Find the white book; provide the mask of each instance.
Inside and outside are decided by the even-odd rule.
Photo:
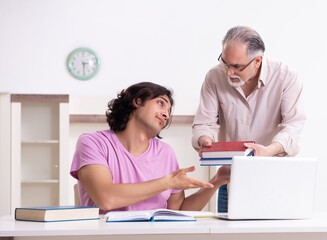
[[[199,217],[212,217],[214,214],[210,212],[192,211],[181,211],[166,209],[155,209],[154,210],[150,210],[128,211],[111,211],[105,214],[106,220],[108,222],[119,222],[140,221],[195,221]]]

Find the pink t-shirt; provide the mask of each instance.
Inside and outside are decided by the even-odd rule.
[[[151,139],[148,149],[141,155],[137,157],[133,157],[124,147],[120,142],[114,132],[110,130],[104,130],[91,133],[82,134],[77,141],[76,148],[71,167],[70,173],[74,178],[78,179],[77,172],[81,167],[92,164],[99,164],[108,168],[111,172],[114,184],[129,183],[138,183],[160,178],[171,173],[179,168],[175,153],[169,145],[156,138]],[[117,210],[143,210],[159,208],[167,208],[167,201],[172,193],[180,192],[176,190],[171,189],[163,192],[149,199]],[[79,183],[79,189],[81,205],[88,206],[93,206],[95,205],[85,191],[82,185]]]

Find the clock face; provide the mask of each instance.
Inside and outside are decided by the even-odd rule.
[[[67,68],[70,74],[77,79],[82,80],[88,80],[95,76],[97,73],[99,69],[100,65],[100,61],[97,55],[92,49],[86,48],[77,48],[68,55],[67,62]]]

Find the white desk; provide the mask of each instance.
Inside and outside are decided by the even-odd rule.
[[[325,213],[316,213],[312,219],[302,220],[272,220],[250,221],[214,221],[214,219],[207,219],[205,223],[210,229],[210,235],[215,237],[215,239],[235,239],[243,240],[241,239],[282,240],[286,239],[289,240],[301,240],[305,239],[316,240],[327,240],[327,212]]]
[[[151,222],[115,223],[106,223],[103,219],[99,220],[66,222],[46,223],[16,221],[11,217],[8,216],[0,218],[0,240],[9,239],[31,239],[35,240],[44,239],[50,240],[58,239],[77,240],[90,239],[99,240],[106,239],[121,240],[125,239],[142,240],[150,239],[155,240],[169,239],[173,240],[177,239],[181,240],[216,239],[222,240],[263,239],[267,240],[274,239],[282,240],[285,239],[293,239],[300,240],[305,239],[316,240],[327,240],[327,213],[315,214],[314,218],[308,220],[254,221],[229,221],[214,219],[200,219],[195,222],[159,222],[155,223]]]

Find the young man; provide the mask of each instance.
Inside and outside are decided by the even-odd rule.
[[[167,144],[159,140],[159,132],[169,124],[173,101],[171,91],[159,85],[148,82],[143,82],[131,86],[117,95],[115,99],[109,102],[106,114],[110,129],[81,135],[78,140],[71,168],[71,175],[79,181],[79,191],[82,205],[99,206],[102,213],[112,210],[142,210],[160,208],[165,208],[179,210],[201,210],[219,187],[229,181],[230,168],[226,167],[220,169],[216,176],[211,179],[209,183],[188,177],[187,173],[194,171],[194,166],[180,170],[173,149]],[[183,190],[192,188],[203,188],[186,198]]]
[[[299,139],[306,119],[301,104],[302,83],[298,79],[296,74],[285,65],[279,62],[275,62],[264,58],[265,46],[263,41],[258,33],[249,27],[237,26],[228,31],[222,42],[222,52],[218,59],[220,63],[209,71],[202,86],[199,106],[193,124],[193,132],[192,143],[194,148],[200,151],[201,147],[211,145],[211,141],[231,141],[254,140],[256,144],[246,144],[254,150],[256,156],[295,156],[299,151]],[[222,204],[218,204],[219,211],[227,211],[226,201],[219,195]],[[226,192],[226,188],[222,187],[218,190]]]

